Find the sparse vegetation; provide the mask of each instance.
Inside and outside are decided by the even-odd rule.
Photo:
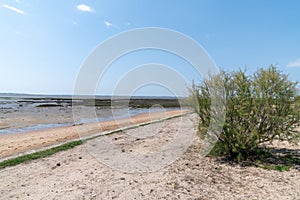
[[[0,162],[0,169],[10,166],[18,165],[19,164],[24,162],[28,162],[28,161],[46,157],[54,154],[60,151],[62,151],[73,148],[76,146],[80,145],[84,142],[80,140],[76,141],[74,141],[66,143],[62,145],[45,150],[29,154],[25,155],[10,159]]]
[[[299,139],[299,133],[295,130],[300,124],[300,111],[296,87],[297,83],[289,80],[287,75],[283,74],[272,65],[266,69],[260,69],[253,75],[247,75],[245,71],[225,72],[224,71],[217,75],[211,76],[199,85],[192,84],[192,92],[195,102],[195,109],[200,117],[199,128],[199,132],[201,136],[217,136],[218,134],[208,130],[211,120],[218,120],[218,113],[225,108],[226,115],[222,130],[217,143],[211,153],[215,155],[225,155],[234,160],[240,162],[257,155],[257,150],[261,143],[271,142],[276,139],[293,142]],[[212,99],[217,100],[218,104],[211,109]],[[283,170],[286,168],[276,167]]]

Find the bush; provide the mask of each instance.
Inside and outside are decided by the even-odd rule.
[[[210,76],[199,85],[192,84],[192,92],[196,105],[196,111],[200,118],[199,127],[199,131],[202,136],[207,136],[210,123],[212,119],[218,117],[218,109],[225,108],[226,112],[226,117],[220,134],[211,132],[220,138],[214,150],[238,161],[246,159],[256,151],[260,143],[271,142],[275,139],[293,141],[299,137],[299,133],[295,130],[300,124],[300,116],[299,103],[295,101],[298,97],[296,87],[297,83],[288,80],[288,76],[283,74],[272,65],[267,69],[259,69],[253,76],[246,75],[245,71],[241,70],[229,73],[224,71],[217,75]],[[221,106],[211,108],[212,98],[216,98],[222,96],[222,101],[218,101]]]

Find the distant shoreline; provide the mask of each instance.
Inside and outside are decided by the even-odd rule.
[[[70,99],[75,98],[73,99],[80,98],[87,98],[106,99],[113,99],[111,98],[126,99],[130,98],[137,99],[179,99],[186,98],[186,96],[163,96],[165,95],[157,96],[145,96],[147,95],[141,96],[137,96],[139,95],[134,96],[130,96],[114,95],[84,95],[64,94],[41,94],[21,93],[0,93],[0,98],[3,97],[5,98],[8,97],[35,98],[63,98]]]
[[[180,105],[180,101],[185,97],[178,97],[180,98],[175,97],[157,96],[134,96],[130,97],[122,96],[102,96],[98,95],[94,96],[88,96],[82,95],[78,96],[66,95],[40,95],[22,94],[0,93],[0,108],[7,108],[2,106],[2,104],[13,102],[18,103],[20,107],[24,103],[30,103],[39,104],[36,106],[43,106],[47,107],[54,106],[70,106],[74,105],[93,106],[102,106],[125,105],[131,107],[150,107],[158,104],[164,107],[177,107]]]

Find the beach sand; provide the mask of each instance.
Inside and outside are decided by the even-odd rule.
[[[187,110],[183,111],[179,110],[174,110],[172,111],[147,113],[141,114],[136,115],[130,118],[126,118],[96,123],[83,124],[74,126],[61,127],[57,128],[53,128],[16,134],[9,134],[0,136],[0,158],[4,159],[3,158],[21,153],[31,150],[62,143],[67,141],[85,137],[89,136],[106,131],[113,130],[119,128],[147,122],[154,120],[158,120],[163,118],[170,117],[182,114],[182,112],[188,112]]]
[[[57,153],[46,158],[36,160],[0,170],[0,199],[126,199],[241,199],[300,199],[300,172],[294,168],[289,171],[282,172],[252,167],[243,167],[226,163],[210,157],[204,157],[199,154],[201,140],[196,136],[197,124],[197,115],[189,114],[182,117],[175,118],[158,123],[147,125],[106,136],[122,147],[122,152],[139,151],[153,151],[172,139],[181,127],[183,134],[194,133],[192,144],[185,153],[174,162],[157,171],[146,173],[128,173],[116,170],[97,160],[88,152],[85,145],[81,145],[69,150]],[[132,136],[151,131],[157,134],[143,139],[133,140]],[[299,147],[285,144],[285,148],[299,149]],[[90,140],[86,144],[94,142]]]

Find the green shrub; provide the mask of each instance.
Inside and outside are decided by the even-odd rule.
[[[254,153],[260,143],[271,142],[275,139],[294,141],[300,134],[295,130],[299,125],[300,114],[299,105],[296,101],[297,97],[296,82],[289,81],[287,75],[283,74],[272,65],[267,69],[260,69],[251,76],[247,75],[244,71],[241,70],[229,73],[224,71],[217,75],[211,76],[203,81],[200,85],[193,84],[192,89],[192,93],[197,106],[195,108],[200,118],[199,129],[201,136],[207,136],[209,126],[211,121],[218,117],[218,109],[225,108],[226,114],[225,120],[220,135],[213,133],[220,139],[214,149],[214,152],[220,152],[238,161],[246,159]],[[212,99],[218,97],[223,97],[218,101],[220,105],[211,107]]]

